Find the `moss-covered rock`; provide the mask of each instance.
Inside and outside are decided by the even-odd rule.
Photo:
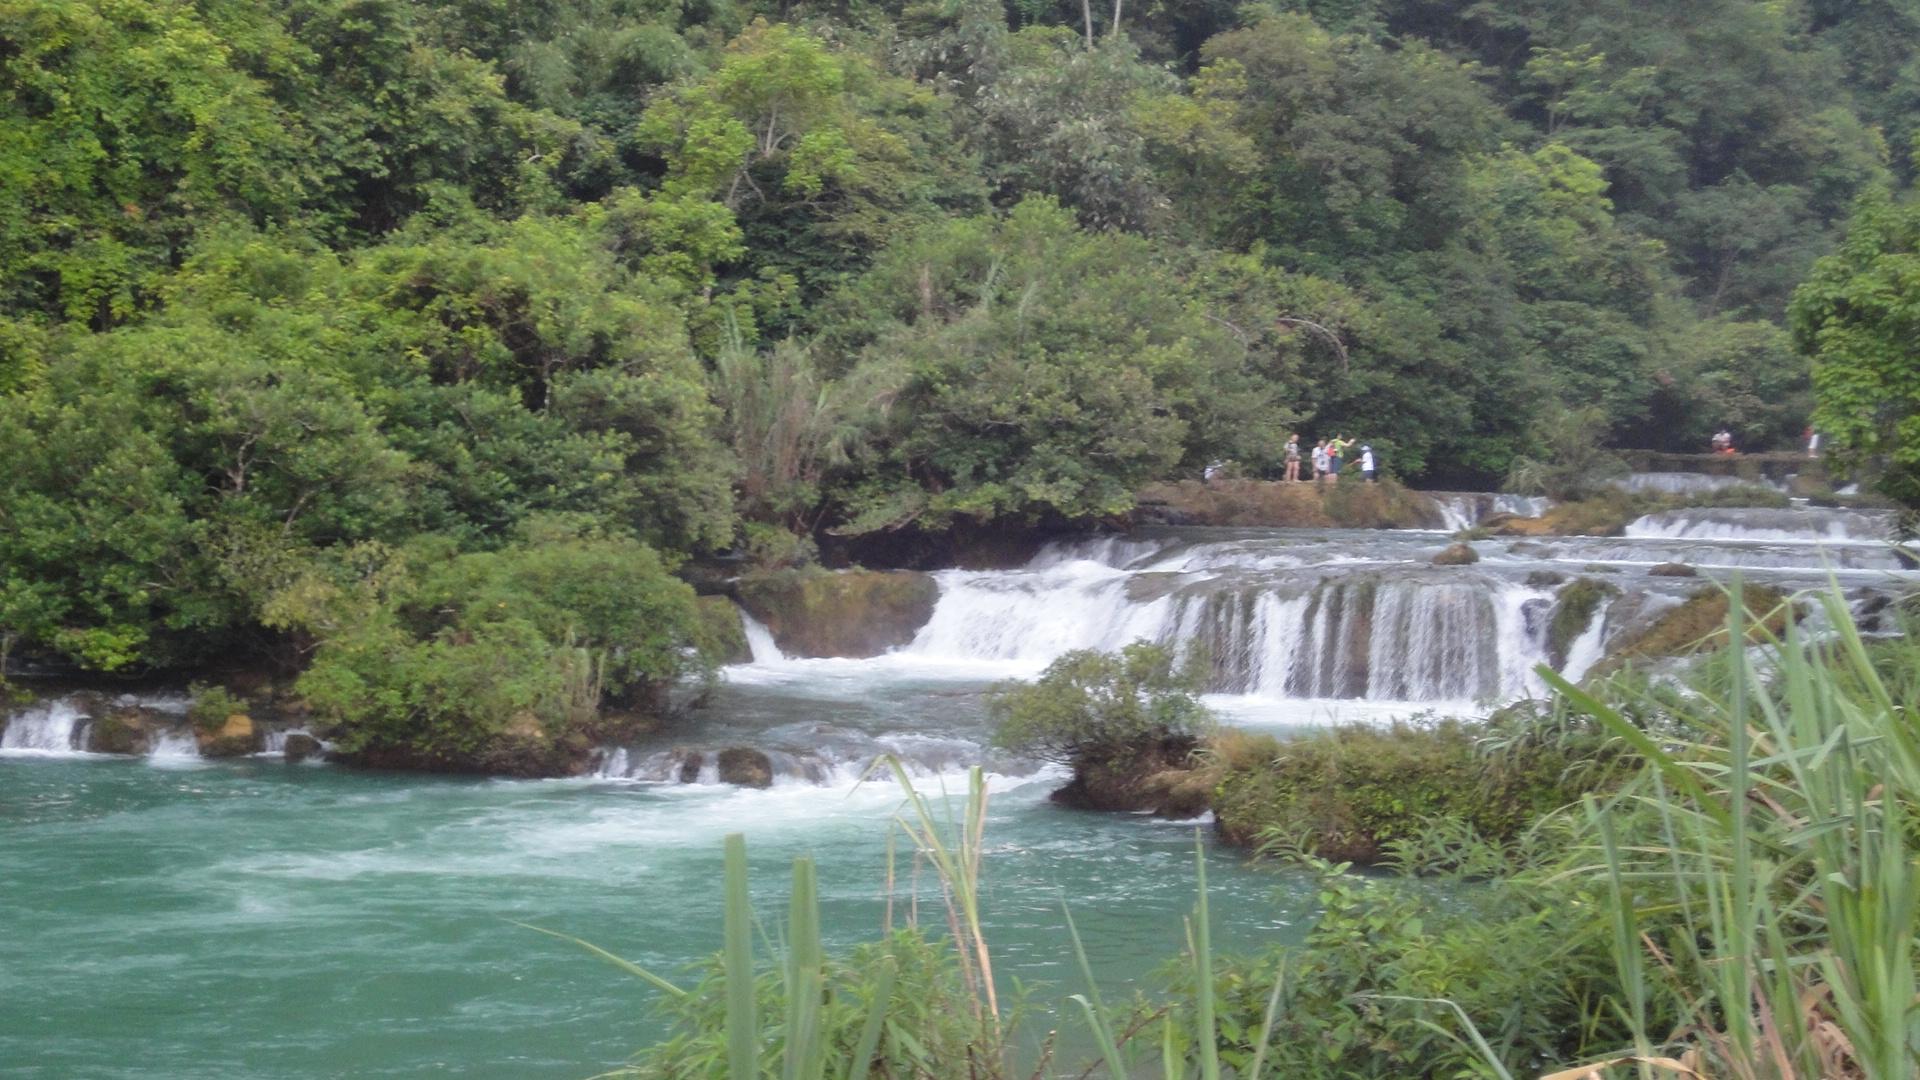
[[[1456,542],[1434,556],[1432,560],[1434,565],[1449,566],[1470,565],[1478,562],[1480,557],[1477,551],[1468,543]]]
[[[1476,729],[1451,721],[1428,727],[1347,726],[1320,731],[1295,740],[1245,746],[1225,756],[1212,799],[1218,831],[1225,841],[1250,847],[1274,841],[1329,860],[1367,864],[1379,861],[1391,841],[1413,835],[1430,817],[1460,820],[1491,840],[1509,840],[1544,813],[1577,798],[1580,791],[1568,781],[1567,757],[1544,746],[1492,762],[1475,754]]]
[[[717,775],[721,782],[738,786],[754,788],[766,788],[772,785],[774,774],[772,760],[762,751],[745,747],[729,747],[720,751],[717,756]]]
[[[142,755],[150,751],[160,727],[151,713],[144,709],[113,707],[96,712],[87,729],[87,748],[90,752],[109,754]]]
[[[1334,483],[1243,480],[1187,481],[1152,485],[1139,492],[1136,520],[1153,524],[1259,527],[1434,528],[1445,519],[1434,499],[1387,479],[1369,485],[1355,478]]]
[[[243,713],[232,713],[216,728],[204,723],[197,726],[196,734],[200,754],[204,757],[215,758],[241,756],[256,752],[260,747],[260,734],[251,717]]]
[[[1604,675],[1636,660],[1686,656],[1717,650],[1726,646],[1729,638],[1727,626],[1731,594],[1718,586],[1698,590],[1682,604],[1666,612],[1613,647],[1593,672]],[[1784,632],[1789,602],[1785,593],[1767,586],[1749,585],[1744,588],[1744,605],[1754,620],[1748,628],[1748,641],[1757,641]]]
[[[707,595],[696,598],[697,625],[695,631],[696,647],[713,662],[721,664],[746,663],[752,659],[751,649],[747,640],[740,612],[733,600],[725,596]]]
[[[1070,783],[1050,793],[1051,800],[1069,808],[1108,812],[1148,812],[1171,818],[1191,818],[1207,811],[1211,796],[1211,776],[1197,768],[1192,756],[1199,743],[1188,736],[1162,740],[1119,757],[1079,760]]]
[[[1556,596],[1547,631],[1547,649],[1551,666],[1558,670],[1566,665],[1572,644],[1590,625],[1601,605],[1608,599],[1619,594],[1618,587],[1583,576],[1564,586]]]
[[[939,588],[931,576],[915,571],[784,571],[741,580],[738,587],[740,603],[766,625],[784,654],[805,657],[872,657],[909,642],[931,616]]]

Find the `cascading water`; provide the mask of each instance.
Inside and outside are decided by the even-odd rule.
[[[1636,539],[1677,539],[1790,543],[1820,542],[1861,544],[1882,541],[1890,538],[1892,519],[1886,512],[1811,508],[1780,509],[1760,508],[1730,509],[1701,508],[1661,512],[1637,519],[1626,527],[1625,536]]]
[[[1183,650],[1200,649],[1210,658],[1213,691],[1279,698],[1356,698],[1403,701],[1473,701],[1511,696],[1527,689],[1528,670],[1543,657],[1540,628],[1528,626],[1521,608],[1545,593],[1470,572],[1424,568],[1360,570],[1329,566],[1306,572],[1174,572],[1161,567],[1205,562],[1188,549],[1129,573],[1089,561],[1063,562],[1045,555],[1024,573],[951,571],[941,575],[942,595],[930,620],[906,651],[926,658],[1013,661],[1037,666],[1075,648],[1115,649],[1140,638]]]
[[[1634,493],[1692,495],[1743,487],[1759,487],[1782,491],[1786,490],[1786,485],[1765,477],[1748,478],[1695,472],[1634,472],[1616,482],[1615,486]]]
[[[69,754],[83,752],[86,746],[86,731],[88,716],[70,700],[59,699],[22,710],[5,721],[4,731],[0,731],[0,751],[42,754]]]

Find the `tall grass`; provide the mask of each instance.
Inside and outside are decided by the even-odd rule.
[[[1585,805],[1610,906],[1620,1002],[1633,1031],[1632,1060],[1647,1068],[1738,1078],[1809,1077],[1908,1078],[1920,1070],[1920,1010],[1915,963],[1920,891],[1914,808],[1920,797],[1920,735],[1911,683],[1890,687],[1834,589],[1815,598],[1831,630],[1815,640],[1796,619],[1756,650],[1729,650],[1727,693],[1680,698],[1673,729],[1656,738],[1619,707],[1555,678],[1556,689],[1639,753],[1647,767],[1613,798]],[[1734,603],[1729,614],[1729,640],[1741,641],[1752,616]],[[1675,1030],[1657,1030],[1650,1016],[1679,1016]],[[1666,1051],[1664,1064],[1647,1065],[1656,1050]]]

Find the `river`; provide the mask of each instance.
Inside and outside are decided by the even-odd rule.
[[[517,921],[577,935],[670,976],[718,948],[720,837],[746,832],[762,913],[779,917],[790,859],[809,854],[820,863],[826,935],[838,946],[872,938],[884,918],[885,841],[901,795],[890,782],[857,779],[876,752],[906,759],[924,791],[962,787],[965,766],[984,760],[993,776],[986,914],[1001,977],[1036,984],[1042,1005],[1076,989],[1059,907],[1070,903],[1103,981],[1141,985],[1181,947],[1180,916],[1191,906],[1195,824],[1059,811],[1044,799],[1059,773],[987,754],[980,691],[995,679],[1033,673],[1064,649],[1152,639],[1209,646],[1215,705],[1231,722],[1272,729],[1427,712],[1467,713],[1536,689],[1555,574],[1604,576],[1621,590],[1576,639],[1562,669],[1575,676],[1615,638],[1704,583],[1647,575],[1650,565],[1685,560],[1711,580],[1735,573],[1790,588],[1816,587],[1831,574],[1862,603],[1917,578],[1854,511],[1714,511],[1646,519],[1622,538],[1483,542],[1474,567],[1431,567],[1441,533],[1174,529],[1056,544],[1022,570],[941,573],[939,605],[913,644],[878,660],[789,660],[760,633],[754,663],[730,669],[707,709],[644,745],[605,748],[597,776],[567,781],[492,781],[359,772],[267,756],[206,763],[176,741],[144,759],[85,754],[85,717],[55,702],[16,712],[0,736],[0,1067],[6,1077],[584,1077],[617,1063],[661,1031],[645,985]],[[1313,915],[1311,882],[1208,848],[1217,922],[1226,948],[1297,939]],[[777,780],[767,791],[676,781],[689,754],[751,744],[774,758]]]

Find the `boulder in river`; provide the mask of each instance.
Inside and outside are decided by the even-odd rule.
[[[283,741],[283,755],[287,763],[296,764],[321,754],[323,748],[319,740],[310,734],[296,731],[287,733]]]
[[[721,782],[743,787],[766,788],[773,784],[773,765],[771,759],[762,751],[745,747],[730,747],[720,751],[717,757],[717,768],[718,778]]]
[[[110,754],[141,755],[149,751],[157,734],[155,719],[148,710],[137,707],[112,707],[96,713],[92,722],[87,729],[87,749],[92,752]]]
[[[1676,562],[1668,562],[1653,566],[1648,572],[1650,576],[1684,578],[1698,576],[1698,571],[1693,567],[1684,563]]]
[[[1454,543],[1433,557],[1432,564],[1446,566],[1470,565],[1478,562],[1480,558],[1477,551],[1468,543]]]
[[[737,590],[742,605],[768,628],[781,650],[789,656],[867,658],[908,643],[930,618],[939,594],[938,586],[930,575],[913,571],[782,571],[741,580]]]
[[[1536,570],[1529,573],[1525,580],[1525,584],[1530,588],[1554,588],[1565,582],[1565,575],[1553,570]]]
[[[196,733],[201,756],[211,758],[243,756],[254,752],[259,748],[259,732],[251,718],[244,713],[236,713],[228,716],[219,728],[211,730],[202,729]]]

